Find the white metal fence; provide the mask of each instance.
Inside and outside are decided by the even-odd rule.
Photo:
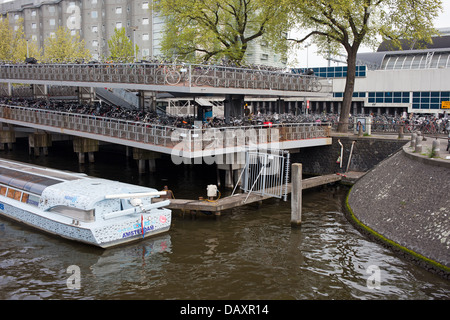
[[[289,178],[290,157],[289,152],[281,150],[258,150],[250,151],[250,150],[246,152],[246,160],[245,165],[241,172],[240,178],[241,188],[243,191],[248,193],[247,198],[252,192],[264,196],[269,196],[287,199],[287,185]]]

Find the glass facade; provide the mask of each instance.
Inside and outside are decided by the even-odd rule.
[[[315,75],[319,77],[328,78],[345,78],[347,75],[347,66],[340,66],[336,67],[320,67],[308,68],[313,70]],[[367,66],[356,66],[356,77],[366,77],[367,73]],[[291,69],[292,73],[299,74],[304,74],[309,69],[305,68],[294,68],[296,69]]]
[[[366,92],[354,92],[352,96],[355,98],[365,98],[366,96]],[[335,92],[334,94],[333,92],[333,97],[336,98],[342,98],[343,96],[343,92]]]
[[[410,103],[410,92],[368,92],[368,103]]]
[[[442,101],[450,101],[450,91],[437,92],[427,91],[421,91],[419,92],[412,92],[412,102],[411,100],[411,92],[354,92],[353,97],[356,98],[363,98],[367,97],[368,104],[392,104],[393,108],[397,104],[407,104],[412,103],[412,109],[430,110],[431,112],[441,109]],[[337,92],[333,93],[333,98],[343,98],[343,92]]]
[[[450,101],[450,92],[437,92],[424,91],[420,92],[413,92],[412,109],[427,109],[432,110],[441,109],[442,101]]]
[[[423,53],[411,54],[405,54],[387,55],[383,61],[381,68],[385,70],[406,69],[417,69],[440,68],[445,68],[449,67],[450,59],[450,52],[446,51],[442,52],[427,51]]]

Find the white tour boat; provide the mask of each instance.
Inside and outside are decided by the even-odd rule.
[[[153,198],[165,195],[165,191],[109,180],[90,177],[84,174],[73,173],[41,167],[9,160],[0,159],[0,214],[39,229],[65,238],[105,248],[149,237],[169,230],[171,223],[171,210],[163,207],[169,205],[170,200],[152,203]]]

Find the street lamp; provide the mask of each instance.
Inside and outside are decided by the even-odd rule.
[[[306,45],[305,46],[307,50],[307,69],[309,69],[309,48],[311,45],[311,43],[310,43]]]
[[[134,26],[130,28],[133,30],[133,44],[134,58],[134,62],[136,62],[137,58],[136,48],[135,37],[135,32],[138,28],[138,26]]]

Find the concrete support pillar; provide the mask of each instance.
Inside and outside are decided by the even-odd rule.
[[[39,156],[40,152],[40,149],[42,149],[44,155],[48,155],[48,147],[51,147],[52,143],[51,135],[45,132],[40,132],[38,131],[28,136],[29,148],[29,154],[31,154],[33,149],[35,156]]]
[[[36,84],[32,84],[32,90],[33,98],[38,99],[48,99],[48,86],[46,85]]]
[[[276,110],[277,113],[280,114],[286,113],[286,110],[285,101],[281,99],[278,99],[276,102],[277,107]]]
[[[143,90],[139,90],[137,96],[138,94],[138,108],[141,110],[145,110],[145,91]]]
[[[225,187],[228,188],[232,188],[234,187],[233,182],[233,175],[234,171],[229,169],[225,170]]]
[[[0,123],[0,150],[5,150],[5,146],[6,144],[8,150],[12,150],[12,144],[16,142],[15,132],[13,129],[12,125],[8,124],[7,127],[3,127],[3,123]]]
[[[220,170],[224,170],[225,172],[225,177],[224,186],[227,188],[234,188],[235,184],[239,181],[237,181],[239,177],[240,171],[244,165],[244,164],[237,163],[234,163],[230,164],[217,164],[217,169]],[[218,175],[218,183],[219,187],[221,185],[219,177],[219,173]]]
[[[137,160],[139,173],[145,173],[146,171],[146,166],[148,160],[149,166],[149,171],[151,172],[155,172],[156,170],[156,159],[160,158],[160,154],[156,152],[137,148],[133,148],[133,160]]]
[[[85,162],[86,154],[88,154],[88,161],[91,163],[95,162],[94,161],[94,152],[98,151],[99,144],[98,140],[95,140],[86,138],[78,137],[74,137],[73,142],[73,148],[74,152],[78,154],[79,164],[84,164]]]
[[[301,224],[302,204],[302,164],[294,163],[292,166],[292,175],[291,206],[291,226],[298,226]]]
[[[79,102],[87,102],[89,103],[94,101],[95,97],[95,92],[93,87],[79,87],[77,88],[78,98]]]
[[[152,111],[156,111],[156,93],[151,91],[139,90],[138,93],[138,106],[140,110],[145,111],[147,110]]]
[[[224,107],[224,113],[225,121],[226,123],[230,123],[231,119],[234,117],[239,117],[239,118],[243,116],[244,96],[245,95],[231,95],[229,94],[225,96]]]

